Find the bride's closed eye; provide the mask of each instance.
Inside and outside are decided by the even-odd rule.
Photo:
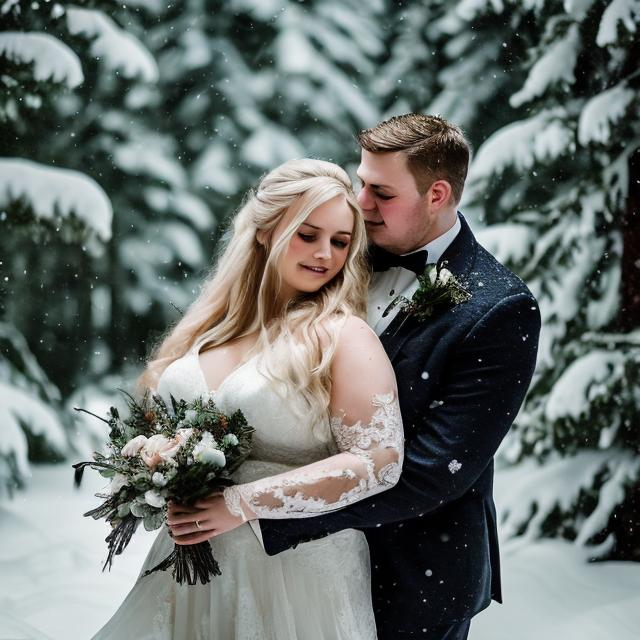
[[[315,236],[311,234],[305,234],[301,232],[298,232],[298,236],[305,242],[310,243],[316,240]],[[347,247],[349,243],[345,241],[336,238],[331,241],[333,245],[340,249],[343,249]]]

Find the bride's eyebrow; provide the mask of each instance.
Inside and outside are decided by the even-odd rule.
[[[322,230],[322,227],[319,227],[307,222],[303,222],[301,226],[304,225],[308,226],[316,230]],[[348,235],[350,236],[353,234],[349,231],[337,231],[336,234],[344,235]]]

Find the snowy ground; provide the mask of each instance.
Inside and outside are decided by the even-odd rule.
[[[86,640],[106,621],[130,587],[155,534],[138,533],[123,557],[116,558],[112,572],[101,574],[101,561],[105,555],[106,526],[80,515],[97,503],[92,494],[103,486],[96,473],[86,472],[81,491],[72,490],[72,470],[65,465],[36,468],[29,488],[0,507],[0,640],[22,640],[27,639]],[[519,541],[503,544],[503,577],[506,602],[501,606],[494,604],[474,620],[470,640],[632,640],[640,637],[640,564],[624,563],[585,564],[583,552],[568,544],[554,541],[523,545]],[[500,478],[498,474],[496,489],[499,498]]]

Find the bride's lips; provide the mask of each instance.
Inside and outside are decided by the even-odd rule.
[[[301,268],[302,268],[310,273],[320,276],[326,275],[328,268],[320,266],[308,265],[300,264]]]

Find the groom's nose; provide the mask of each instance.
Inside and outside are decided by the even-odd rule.
[[[364,210],[373,210],[375,207],[375,199],[371,195],[367,187],[363,186],[357,195],[357,201],[360,207]]]

